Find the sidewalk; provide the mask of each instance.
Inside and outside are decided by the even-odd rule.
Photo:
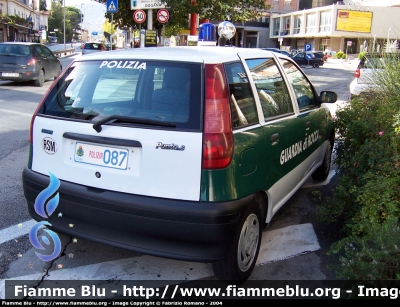
[[[326,61],[322,67],[330,68],[335,69],[344,69],[349,70],[354,72],[358,66],[359,60],[360,59],[356,58],[349,57],[349,59],[336,59],[330,58]]]

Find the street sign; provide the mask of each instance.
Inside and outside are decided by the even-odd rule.
[[[157,15],[157,19],[160,23],[164,23],[168,22],[169,18],[169,14],[168,10],[164,9],[160,9],[159,11],[158,9]]]
[[[145,30],[145,47],[156,47],[157,45],[157,31],[155,30]]]
[[[308,53],[306,53],[305,57],[307,60],[311,60],[312,58],[312,54]]]
[[[141,24],[139,23],[143,23],[146,19],[146,13],[142,10],[135,10],[133,14],[133,18],[135,22]]]
[[[162,0],[130,0],[130,4],[131,10],[135,10],[142,9],[144,10],[149,9],[157,9],[164,8],[166,7],[166,3]]]
[[[304,49],[307,53],[307,51],[311,51],[312,49],[312,45],[310,44],[306,44],[304,45]]]
[[[352,46],[352,41],[347,41],[347,46]]]
[[[118,0],[107,0],[106,5],[107,14],[108,13],[114,13],[118,12]]]

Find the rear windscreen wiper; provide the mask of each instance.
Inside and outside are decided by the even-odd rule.
[[[176,127],[176,125],[172,123],[155,120],[136,118],[126,116],[112,115],[111,115],[93,124],[93,129],[97,131],[98,133],[101,132],[102,128],[101,126],[106,123],[111,121],[116,122],[116,121],[123,122],[133,123],[144,124],[159,126],[172,127]]]

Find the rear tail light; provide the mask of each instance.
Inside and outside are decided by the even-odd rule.
[[[100,50],[104,50],[106,49],[102,46],[100,46]]]
[[[28,62],[27,65],[30,66],[34,66],[36,63],[36,59],[35,58],[31,58]]]
[[[222,64],[205,64],[205,105],[204,128],[204,133],[202,159],[202,169],[219,169],[224,168],[229,165],[232,159],[234,142],[231,124],[230,108],[227,83],[226,82],[224,69]]]
[[[82,44],[81,49],[85,49],[85,45],[83,45]]]
[[[354,77],[357,78],[361,77],[360,76],[360,69],[357,68],[355,72],[355,73]]]

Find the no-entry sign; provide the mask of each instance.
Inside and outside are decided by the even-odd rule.
[[[133,17],[135,22],[138,23],[143,23],[146,19],[146,13],[142,10],[136,10],[135,12],[134,10]]]
[[[169,14],[168,10],[164,9],[160,9],[159,11],[158,9],[157,15],[157,19],[160,23],[164,23],[168,22],[169,18]]]

